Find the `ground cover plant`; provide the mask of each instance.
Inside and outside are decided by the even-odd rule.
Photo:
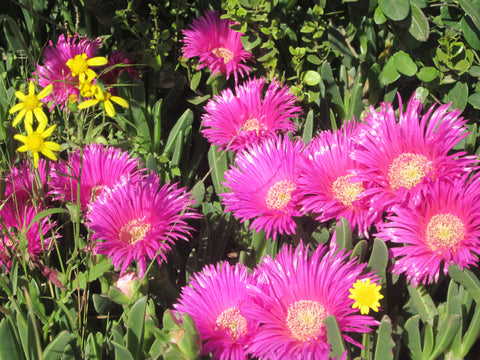
[[[188,1],[121,0],[117,1],[5,0],[0,2],[0,194],[0,359],[478,359],[480,326],[480,188],[478,126],[480,103],[480,3],[476,0],[374,0],[324,1],[268,0]]]

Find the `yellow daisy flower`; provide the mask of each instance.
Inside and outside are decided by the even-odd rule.
[[[381,286],[375,283],[371,283],[370,278],[365,279],[367,280],[362,281],[358,280],[353,284],[353,288],[349,289],[350,293],[352,293],[348,297],[356,301],[352,306],[352,308],[359,308],[362,315],[363,314],[368,314],[371,307],[372,311],[378,312],[378,308],[380,305],[379,300],[384,297],[381,293],[380,295]]]
[[[20,146],[16,151],[22,152],[31,151],[33,154],[35,168],[38,168],[39,152],[56,162],[57,158],[53,151],[61,151],[61,146],[54,142],[49,141],[45,141],[53,132],[57,125],[54,125],[49,128],[45,130],[46,126],[46,122],[38,124],[37,130],[33,131],[32,125],[26,121],[25,126],[27,132],[27,136],[19,134],[14,135],[15,139],[24,143],[24,145]]]
[[[110,117],[114,117],[116,113],[113,105],[112,101],[121,106],[125,108],[129,108],[129,105],[127,101],[120,97],[111,95],[108,91],[102,91],[99,87],[98,90],[95,94],[95,98],[84,101],[78,105],[78,109],[83,109],[91,107],[103,102],[105,110]]]
[[[12,122],[12,126],[16,126],[23,118],[25,115],[25,123],[32,125],[33,123],[33,114],[40,124],[45,123],[46,124],[48,120],[42,108],[43,104],[40,100],[47,96],[51,92],[53,88],[53,84],[50,84],[46,87],[37,95],[35,95],[35,85],[33,81],[29,81],[28,91],[27,95],[20,91],[16,91],[15,95],[21,102],[15,105],[9,110],[9,114],[12,114],[18,111],[20,111]]]
[[[79,82],[82,83],[87,79],[93,79],[98,75],[89,67],[94,66],[102,66],[107,64],[108,60],[104,57],[95,57],[88,59],[88,55],[84,53],[80,55],[76,55],[74,58],[69,59],[66,64],[70,69],[73,76],[79,76]]]

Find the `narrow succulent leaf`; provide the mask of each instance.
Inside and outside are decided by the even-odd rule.
[[[314,114],[312,109],[310,109],[306,117],[305,123],[303,128],[302,139],[305,144],[309,143],[310,141],[313,137],[313,124]]]
[[[18,360],[23,359],[22,352],[14,331],[10,322],[5,317],[0,323],[0,359]]]
[[[375,353],[374,358],[377,360],[393,360],[394,358],[393,350],[395,343],[392,339],[392,326],[391,319],[386,315],[384,315],[380,324],[377,334],[376,340]]]
[[[426,322],[430,316],[438,314],[438,311],[431,297],[427,292],[423,286],[419,285],[415,287],[409,284],[408,289],[409,293],[415,307],[423,322]]]
[[[454,338],[458,331],[461,331],[460,324],[461,326],[462,316],[459,314],[452,314],[448,319],[448,321],[444,321],[442,325],[438,329],[437,335],[435,341],[435,346],[431,355],[430,354],[430,359],[435,359],[443,353],[452,342]]]
[[[48,344],[43,353],[43,360],[56,360],[61,359],[66,346],[75,340],[75,336],[67,331],[61,331],[55,338],[55,339]],[[95,359],[94,357],[89,359]],[[92,335],[94,334],[89,334]]]
[[[141,297],[132,307],[129,314],[127,322],[127,342],[126,342],[128,351],[133,355],[135,359],[142,359],[142,352],[144,336],[145,328],[145,318],[147,301],[147,297]]]
[[[474,300],[478,303],[480,303],[480,281],[470,269],[465,269],[461,270],[457,265],[451,265],[448,270],[449,274],[453,280],[463,285],[467,289]]]
[[[367,267],[368,271],[374,271],[385,280],[386,269],[388,262],[388,249],[384,241],[378,238],[375,238],[373,247]]]
[[[328,342],[331,346],[330,357],[336,356],[341,357],[345,350],[346,349],[344,341],[339,328],[338,323],[334,315],[329,315],[331,316],[326,317],[323,321],[326,327],[327,336]]]
[[[344,249],[349,252],[352,248],[352,232],[351,227],[347,219],[343,217],[342,217],[340,221],[337,225],[335,235],[336,233],[335,240],[335,241],[338,246],[338,250],[342,250]]]
[[[424,359],[431,359],[431,355],[434,347],[434,335],[432,325],[428,322],[426,322],[424,326],[423,341],[423,349],[422,353]]]
[[[363,262],[367,251],[368,244],[366,240],[362,240],[358,242],[354,248],[350,256],[351,260],[352,259],[356,257],[357,258],[359,262]]]
[[[455,350],[454,353],[458,359],[463,358],[469,353],[471,348],[480,336],[480,305],[475,304],[475,310],[473,316],[469,319],[469,323],[468,328],[460,342],[456,345],[456,349],[452,344],[452,348]]]
[[[211,176],[214,187],[217,194],[225,193],[226,191],[225,187],[221,184],[224,182],[224,174],[228,167],[227,161],[224,150],[218,151],[218,148],[214,145],[212,145],[208,153],[208,160],[211,171]]]
[[[423,360],[421,340],[419,327],[420,315],[415,315],[410,317],[405,324],[404,328],[404,332],[403,339],[407,347],[410,351],[410,356],[412,360]]]
[[[129,351],[125,346],[114,341],[113,341],[110,343],[114,346],[115,352],[115,360],[133,360],[135,359]]]
[[[175,144],[181,132],[184,132],[187,127],[191,126],[193,122],[194,116],[193,112],[188,108],[177,121],[171,130],[168,137],[163,153],[164,156],[170,158]]]

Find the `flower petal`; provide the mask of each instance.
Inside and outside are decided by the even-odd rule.
[[[41,149],[43,150],[41,151],[43,155],[44,155],[50,159],[54,161],[57,161],[57,157],[56,156],[51,150],[44,148],[45,149]]]
[[[115,115],[115,110],[112,103],[109,101],[105,101],[104,104],[105,110],[110,117],[114,117]]]
[[[43,131],[42,131],[41,135],[44,139],[52,135],[52,134],[56,127],[56,124],[47,129]],[[38,132],[38,129],[37,130]]]
[[[95,99],[90,99],[85,101],[84,101],[78,105],[78,109],[84,109],[97,105],[99,102],[99,100]]]
[[[44,88],[37,96],[37,99],[41,99],[48,95],[53,89],[53,84],[50,84]]]
[[[48,150],[53,151],[60,151],[61,149],[61,145],[57,143],[49,141],[45,141],[44,143],[44,147]]]
[[[13,121],[12,124],[12,126],[16,126],[23,118],[26,112],[25,108],[24,110],[23,108],[17,115]]]
[[[29,148],[27,145],[23,145],[18,148],[17,149],[18,152],[26,152],[30,149]]]
[[[124,99],[120,97],[116,96],[111,96],[110,100],[121,106],[125,108],[129,108],[129,106],[128,102]]]
[[[107,64],[108,62],[107,58],[103,57],[94,57],[87,60],[87,64],[90,66],[102,66]]]
[[[12,114],[24,108],[24,104],[22,103],[17,103],[17,104],[13,106],[13,107],[9,109],[9,114]]]
[[[24,100],[26,96],[23,92],[19,91],[17,91],[16,90],[15,95],[19,100],[24,101]]]
[[[35,116],[39,123],[47,123],[48,121],[48,119],[44,112],[42,108],[35,108],[33,111]]]

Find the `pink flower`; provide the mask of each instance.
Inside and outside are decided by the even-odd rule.
[[[68,104],[70,95],[74,95],[77,99],[79,95],[79,86],[78,79],[73,76],[70,69],[66,64],[69,59],[73,59],[78,55],[86,54],[89,59],[97,53],[102,41],[101,39],[89,40],[85,37],[81,38],[77,35],[65,37],[62,33],[59,37],[55,45],[50,41],[48,46],[44,51],[44,56],[43,65],[37,65],[37,70],[36,75],[38,75],[40,86],[45,87],[52,83],[53,89],[52,93],[43,99],[44,102],[53,101],[52,109],[57,104],[62,109]]]
[[[41,203],[43,203],[46,195],[48,195],[46,188],[47,179],[46,164],[45,159],[40,159],[38,168],[37,168],[39,184],[35,178],[35,170],[31,167],[29,162],[25,161],[12,168],[5,181],[5,199],[10,197],[16,201],[21,201],[25,203],[37,200]]]
[[[455,177],[470,169],[476,161],[474,157],[464,156],[465,152],[450,153],[454,146],[467,135],[465,124],[466,120],[460,117],[460,111],[448,111],[449,104],[442,105],[437,108],[433,105],[424,115],[420,116],[422,106],[420,101],[413,95],[408,104],[405,112],[402,111],[402,104],[400,99],[398,123],[391,103],[383,103],[381,112],[376,113],[372,107],[371,113],[367,115],[363,129],[363,134],[358,137],[359,143],[359,148],[353,152],[352,157],[366,167],[359,172],[360,177],[366,182],[371,182],[374,186],[367,190],[366,194],[373,195],[372,204],[379,212],[392,210],[392,206],[409,204],[418,205],[422,198],[422,194],[427,193],[432,182],[440,178]]]
[[[242,34],[231,29],[231,27],[234,23],[226,19],[220,19],[218,11],[207,11],[203,17],[193,20],[190,29],[183,30],[184,38],[183,54],[187,58],[199,57],[199,64],[198,69],[205,67],[209,68],[213,75],[218,72],[226,75],[228,79],[233,72],[236,84],[238,80],[238,73],[241,76],[248,73],[250,68],[244,64],[247,60],[251,59],[252,55],[244,49],[241,40]]]
[[[237,156],[235,160],[236,166],[226,171],[224,176],[226,181],[224,185],[232,192],[221,194],[226,211],[232,211],[236,218],[240,218],[242,222],[248,219],[253,219],[250,228],[255,228],[257,232],[264,229],[269,237],[272,233],[274,240],[277,234],[294,234],[296,225],[293,217],[301,215],[298,204],[297,185],[299,174],[299,170],[297,166],[303,146],[300,140],[292,141],[287,137],[283,138],[275,138],[267,140],[263,143],[248,148]]]
[[[395,260],[392,271],[398,274],[404,273],[413,285],[437,282],[441,271],[446,275],[450,262],[465,269],[472,265],[476,265],[480,254],[480,178],[478,174],[468,180],[468,174],[450,181],[436,181],[417,207],[398,207],[395,212],[382,227],[378,236],[385,240],[402,246],[392,248],[391,252]]]
[[[108,255],[116,269],[121,267],[120,271],[122,275],[134,260],[138,260],[138,273],[141,279],[145,274],[148,260],[166,261],[166,253],[171,249],[171,245],[180,239],[187,240],[192,229],[185,221],[191,218],[197,218],[198,214],[191,209],[193,201],[184,188],[178,188],[177,184],[167,184],[161,187],[159,177],[152,174],[145,177],[123,178],[122,182],[102,194],[91,206],[87,216],[88,225],[93,232],[92,239],[95,243],[94,253]]]
[[[54,170],[51,175],[51,185],[55,194],[64,201],[72,201],[75,205],[77,202],[77,190],[78,178],[80,178],[80,202],[82,211],[86,211],[90,202],[100,195],[103,190],[107,188],[111,188],[125,176],[136,176],[138,173],[138,159],[131,157],[128,153],[116,148],[99,144],[89,144],[83,150],[82,160],[80,157],[80,150],[76,149],[74,153],[70,154],[67,162],[61,162],[55,165]]]
[[[202,132],[209,142],[222,148],[234,150],[241,150],[248,146],[262,141],[267,138],[275,136],[279,132],[284,133],[288,131],[295,132],[295,125],[290,118],[295,117],[300,113],[301,109],[295,105],[296,97],[290,92],[288,87],[282,87],[278,81],[274,80],[268,87],[267,91],[263,94],[265,78],[257,79],[253,78],[235,89],[235,96],[230,89],[224,90],[221,95],[209,101],[205,107],[206,112],[202,118],[202,124],[204,128]]]
[[[255,320],[244,315],[244,308],[250,306],[255,301],[248,288],[255,285],[255,281],[248,274],[246,268],[242,265],[233,266],[226,263],[215,265],[208,265],[201,272],[194,275],[188,286],[184,287],[179,302],[174,306],[181,314],[188,313],[196,323],[204,343],[202,353],[206,355],[213,351],[213,359],[228,360],[248,360],[246,349],[256,329]]]
[[[301,174],[298,184],[298,190],[302,199],[300,203],[304,208],[304,212],[312,212],[318,221],[324,222],[334,219],[339,220],[345,216],[353,230],[358,225],[358,233],[368,234],[367,229],[378,216],[370,207],[368,197],[362,196],[368,186],[355,178],[355,172],[363,166],[350,156],[356,145],[353,138],[356,128],[354,122],[348,122],[339,130],[333,132],[325,131],[311,141],[307,147],[299,164]]]
[[[110,92],[114,95],[118,95],[117,87],[111,85],[116,85],[120,76],[123,72],[127,73],[131,81],[132,81],[139,76],[139,73],[135,67],[133,58],[129,56],[121,51],[115,50],[110,55],[106,66],[104,72],[101,77],[103,81],[107,87],[111,87]]]
[[[254,357],[265,359],[313,360],[328,359],[330,349],[323,320],[330,315],[334,315],[338,323],[341,332],[366,333],[370,331],[369,326],[379,325],[371,316],[359,315],[357,310],[352,308],[353,300],[349,298],[349,290],[354,283],[371,275],[361,275],[367,264],[358,264],[355,259],[349,260],[350,254],[342,251],[336,254],[333,250],[327,251],[326,246],[320,246],[308,257],[309,249],[301,244],[296,249],[286,245],[274,260],[267,256],[257,270],[258,274],[266,279],[267,286],[256,293],[258,301],[245,310],[246,316],[257,319],[259,327],[249,347],[249,353]],[[343,334],[343,339],[360,347],[349,335]]]

